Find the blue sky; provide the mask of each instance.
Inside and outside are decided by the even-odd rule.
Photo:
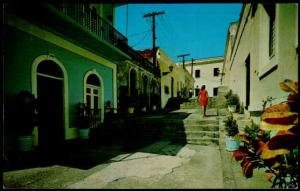
[[[223,56],[225,47],[226,37],[229,25],[232,22],[238,21],[241,12],[242,4],[217,3],[207,4],[202,3],[190,4],[180,3],[182,4],[128,4],[128,19],[126,19],[127,5],[119,6],[116,10],[115,26],[123,35],[127,36],[129,45],[136,50],[141,50],[149,48],[152,48],[152,18],[150,17],[144,18],[143,15],[154,11],[159,12],[164,11],[166,14],[156,16],[156,45],[163,49],[175,63],[183,59],[176,56],[186,54],[190,54],[190,56],[185,57],[185,60],[197,59],[210,57]]]

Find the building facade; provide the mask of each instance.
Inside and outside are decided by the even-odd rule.
[[[165,108],[170,98],[188,98],[189,96],[189,89],[193,88],[194,81],[192,77],[186,70],[179,66],[175,64],[175,63],[161,48],[157,48],[157,63],[159,67],[160,71],[160,99],[161,104],[160,106],[161,108]],[[152,61],[153,57],[152,56],[152,50],[147,49],[149,50],[146,50],[140,51],[141,56],[142,55],[150,61]]]
[[[282,4],[254,4],[244,4],[242,10],[238,24],[234,23],[229,27],[227,38],[227,43],[225,49],[225,59],[222,80],[222,85],[227,87],[239,95],[241,101],[247,111],[262,111],[262,101],[269,96],[273,98],[272,104],[286,100],[286,93],[280,90],[278,83],[286,79],[298,81],[298,57],[299,53],[298,40],[298,4],[294,3]]]
[[[218,90],[218,88],[221,84],[221,76],[220,74],[222,70],[224,58],[222,57],[212,57],[214,58],[210,58],[193,60],[193,65],[191,60],[184,63],[187,70],[193,77],[195,82],[193,88],[192,93],[193,91],[192,97],[196,97],[198,96],[198,92],[202,85],[205,85],[208,92],[208,96],[211,97],[217,96]]]
[[[92,113],[97,124],[103,123],[105,116],[105,103],[110,102],[112,107],[116,108],[120,105],[118,95],[120,95],[119,88],[124,83],[128,86],[130,79],[121,75],[123,63],[128,63],[129,67],[125,67],[128,73],[139,67],[142,75],[135,78],[147,78],[147,82],[143,88],[150,92],[150,84],[153,80],[154,68],[145,66],[144,60],[140,60],[137,53],[128,46],[127,39],[113,27],[115,5],[111,4],[44,4],[7,4],[3,7],[5,11],[3,24],[4,38],[4,59],[4,141],[5,149],[10,150],[16,147],[17,132],[14,128],[14,111],[18,106],[15,101],[19,92],[27,91],[33,94],[37,100],[40,120],[33,132],[34,145],[59,145],[65,140],[73,139],[78,137],[78,130],[74,123],[76,111],[75,111],[77,103],[84,103]],[[127,79],[123,82],[123,78]]]

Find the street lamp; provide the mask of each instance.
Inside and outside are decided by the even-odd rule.
[[[163,72],[163,75],[166,75],[172,72],[174,67],[171,65],[169,67],[169,71],[167,72]]]

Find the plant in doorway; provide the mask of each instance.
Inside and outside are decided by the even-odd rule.
[[[18,136],[18,149],[21,151],[28,151],[33,149],[33,130],[35,126],[37,126],[38,119],[37,106],[37,101],[33,94],[32,94],[28,91],[22,91],[17,95],[16,106],[16,124]]]
[[[236,120],[234,118],[232,113],[230,111],[229,114],[225,120],[224,119],[226,135],[228,135],[225,137],[226,149],[229,151],[234,151],[238,149],[240,145],[240,141],[238,139],[239,130],[238,127]]]
[[[127,96],[127,102],[128,106],[127,109],[129,114],[133,114],[135,110],[136,102],[136,101],[133,96]]]
[[[78,103],[76,106],[75,125],[79,130],[79,137],[82,139],[87,139],[89,136],[89,129],[91,124],[91,120],[89,115],[88,114],[88,108],[85,103]]]
[[[237,105],[238,107],[239,105],[239,98],[237,94],[233,94],[231,89],[225,96],[226,99],[225,106],[229,108],[227,109],[231,112],[236,112]]]

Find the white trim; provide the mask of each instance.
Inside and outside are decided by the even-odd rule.
[[[100,82],[100,86],[98,87],[99,89],[98,95],[100,96],[99,102],[101,111],[101,121],[103,124],[104,118],[104,85],[103,80],[101,76],[95,69],[92,70],[87,72],[84,77],[83,84],[84,89],[83,90],[83,99],[85,104],[86,102],[86,94],[87,96],[86,92],[87,84],[86,84],[88,76],[92,74],[94,74],[99,78]]]
[[[37,72],[37,75],[49,78],[59,80],[63,80],[63,78],[56,77],[49,75]]]
[[[45,55],[41,55],[37,57],[36,57],[32,63],[31,74],[32,92],[37,99],[37,75],[39,75],[37,72],[37,68],[39,64],[43,61],[48,60],[52,61],[58,65],[62,71],[63,73],[63,81],[64,85],[63,86],[63,110],[64,114],[63,118],[64,122],[64,131],[65,129],[64,138],[67,139],[73,138],[76,136],[76,132],[74,128],[69,128],[69,106],[68,87],[68,76],[66,71],[62,63],[57,59],[53,56]],[[38,129],[34,134],[35,139],[38,140]]]

